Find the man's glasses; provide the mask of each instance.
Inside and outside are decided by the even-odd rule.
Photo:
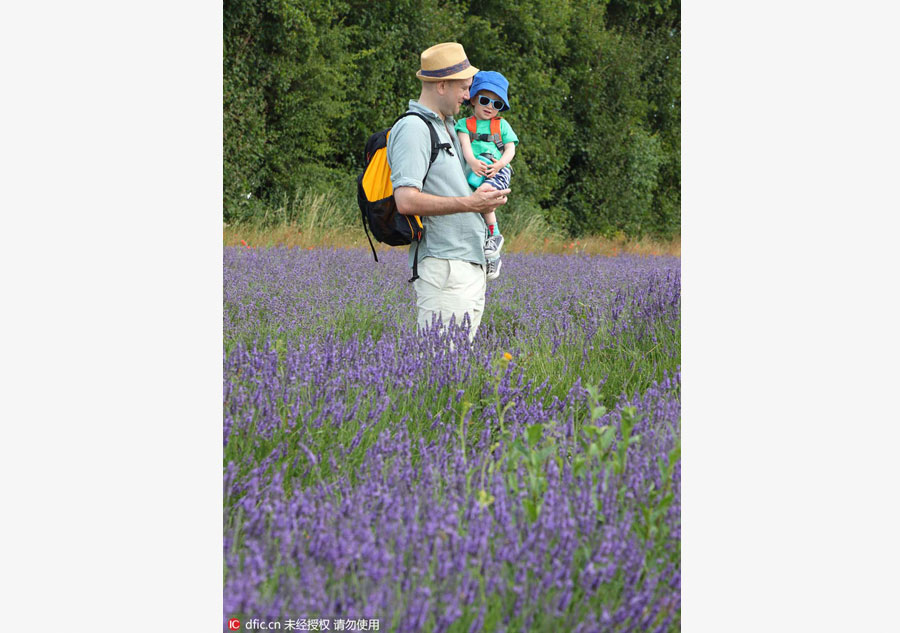
[[[500,110],[503,108],[504,104],[503,100],[493,100],[486,96],[478,96],[478,103],[483,106],[488,106],[486,105],[492,104],[495,109]]]

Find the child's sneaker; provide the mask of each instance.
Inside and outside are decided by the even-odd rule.
[[[504,239],[502,235],[498,233],[486,239],[484,246],[484,251],[486,259],[490,260],[498,257],[504,243]]]
[[[500,268],[502,264],[502,260],[498,258],[494,258],[496,259],[487,260],[486,273],[486,280],[494,280],[499,277]]]

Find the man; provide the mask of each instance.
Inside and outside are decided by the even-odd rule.
[[[486,226],[481,214],[489,212],[506,203],[509,189],[496,190],[486,183],[472,193],[466,179],[463,154],[453,127],[461,104],[469,99],[469,88],[478,69],[470,65],[462,45],[450,42],[434,46],[421,53],[421,68],[416,75],[423,84],[419,100],[409,100],[409,110],[423,114],[434,128],[440,143],[449,143],[450,151],[441,150],[434,163],[428,168],[431,151],[430,134],[423,120],[412,116],[403,118],[392,128],[387,145],[387,160],[392,172],[391,179],[398,211],[405,215],[420,215],[425,234],[419,246],[418,278],[414,283],[417,299],[417,322],[420,329],[428,328],[435,317],[440,317],[445,327],[453,316],[459,325],[468,313],[470,323],[469,340],[473,339],[481,321],[485,299],[485,259],[483,247],[486,235]],[[411,268],[416,249],[414,243],[409,250],[409,264]]]

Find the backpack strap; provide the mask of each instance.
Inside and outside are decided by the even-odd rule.
[[[440,143],[438,136],[432,124],[425,116],[418,112],[412,111],[408,111],[395,120],[394,125],[401,119],[407,116],[414,115],[421,119],[427,126],[429,130],[431,142],[431,152],[429,165],[423,180],[423,187],[431,166],[436,159],[439,153],[442,149],[447,151],[453,157],[452,147],[450,143]]]
[[[396,119],[394,123],[407,116],[412,115],[416,116],[424,122],[428,128],[430,134],[431,144],[431,151],[429,164],[423,179],[423,189],[431,166],[442,149],[446,151],[452,156],[454,156],[450,143],[441,143],[432,124],[425,116],[418,112],[412,111],[408,111]],[[414,255],[413,268],[413,276],[407,281],[412,282],[419,277],[417,270],[419,248],[424,230],[421,220],[418,216],[413,216],[418,227],[413,227],[413,235],[416,240],[416,250]]]
[[[498,116],[491,119],[490,124],[491,141],[493,141],[501,152],[504,150],[504,145],[501,134],[501,117]]]
[[[498,140],[501,136],[500,131],[500,117],[496,117],[491,119],[490,124],[490,134],[495,135]]]
[[[495,117],[490,120],[490,134],[481,134],[477,133],[477,122],[474,116],[466,118],[466,126],[470,136],[474,140],[486,142],[493,142],[502,153],[504,148],[504,144],[502,140],[500,129],[500,121],[502,117]]]
[[[362,212],[363,224],[366,236],[372,250],[375,262],[378,262],[377,254],[371,239],[369,235],[369,231],[367,227],[367,221],[365,211],[360,211]]]

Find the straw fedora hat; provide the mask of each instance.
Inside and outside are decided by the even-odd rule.
[[[470,64],[462,45],[454,42],[447,42],[430,47],[421,54],[421,69],[415,74],[421,81],[433,82],[462,79],[466,79],[474,76],[479,70]]]

